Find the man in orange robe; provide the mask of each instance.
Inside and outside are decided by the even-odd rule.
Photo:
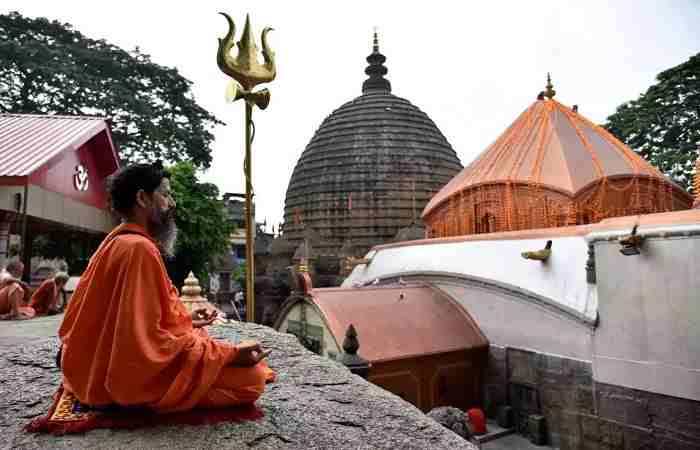
[[[28,286],[19,280],[24,270],[24,264],[20,261],[11,261],[7,266],[6,271],[7,275],[3,276],[0,280],[0,320],[22,320],[34,318],[35,314],[34,309],[26,305],[26,299],[29,293]]]
[[[59,333],[62,344],[61,364],[64,388],[74,393],[80,402],[95,406],[113,404],[146,406],[158,412],[182,411],[195,407],[221,407],[254,402],[264,392],[265,382],[274,380],[274,374],[262,359],[267,355],[256,342],[245,342],[236,346],[210,338],[203,327],[215,320],[216,314],[200,310],[189,313],[178,297],[178,293],[167,274],[160,252],[172,254],[175,238],[174,213],[175,203],[171,195],[168,175],[159,164],[139,164],[122,169],[110,179],[109,191],[113,209],[123,215],[123,222],[107,236],[91,259],[78,284],[66,311]]]
[[[63,272],[58,272],[53,277],[46,279],[32,295],[30,305],[35,311],[37,316],[53,315],[59,313],[58,302],[58,297],[69,278],[67,273]]]

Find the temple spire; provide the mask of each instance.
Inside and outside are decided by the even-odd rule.
[[[377,31],[375,26],[373,41],[373,51],[366,59],[369,64],[365,70],[365,73],[370,77],[364,81],[362,88],[362,92],[365,93],[369,91],[382,91],[391,92],[391,85],[389,81],[383,77],[388,73],[388,69],[383,65],[387,58],[379,52],[379,43]]]
[[[544,96],[551,100],[554,96],[555,96],[556,92],[553,88],[551,81],[550,73],[548,71],[547,76],[547,82],[546,89],[544,92]]]

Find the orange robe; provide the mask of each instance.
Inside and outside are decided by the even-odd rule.
[[[132,224],[121,224],[110,233],[92,257],[69,303],[59,333],[63,347],[61,363],[65,387],[74,393],[81,402],[92,405],[118,404],[123,405],[146,405],[160,412],[182,411],[196,407],[219,407],[253,402],[264,392],[265,382],[274,380],[274,374],[264,362],[248,368],[227,366],[238,350],[234,345],[211,339],[204,329],[194,329],[190,315],[178,297],[178,293],[168,276],[156,244],[142,227]]]
[[[34,293],[31,298],[30,306],[35,310],[37,316],[44,316],[56,308],[57,298],[58,294],[55,282],[53,278],[51,278],[44,281]]]
[[[19,283],[11,282],[3,286],[0,290],[0,315],[5,315],[13,312],[13,305],[17,304],[16,312],[23,316],[22,318],[32,318],[36,315],[33,307],[25,306],[24,301],[25,294],[24,290]]]

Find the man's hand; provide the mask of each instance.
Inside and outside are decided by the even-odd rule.
[[[252,341],[242,341],[237,347],[238,351],[230,363],[230,365],[242,367],[252,367],[270,354],[271,350],[263,351],[259,343]]]
[[[217,317],[217,312],[214,310],[209,311],[208,309],[204,308],[199,308],[192,311],[191,316],[193,327],[200,328],[208,325],[212,323]]]

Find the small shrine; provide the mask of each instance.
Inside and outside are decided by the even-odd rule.
[[[181,294],[180,299],[187,309],[190,312],[200,308],[205,308],[209,310],[216,310],[221,316],[223,313],[205,298],[201,296],[202,289],[199,284],[199,280],[194,275],[192,271],[190,271],[188,276],[184,281],[184,285],[181,290]]]

